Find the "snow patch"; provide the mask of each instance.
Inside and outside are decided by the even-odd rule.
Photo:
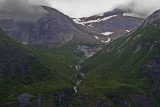
[[[103,12],[102,14],[98,14],[97,16],[103,16],[104,14]]]
[[[90,25],[87,26],[92,27],[93,27],[91,23]]]
[[[108,36],[114,33],[112,32],[105,32],[101,34]]]
[[[27,45],[27,43],[25,42],[21,42],[25,45]]]
[[[111,41],[111,39],[109,37],[107,41],[101,40],[102,42],[107,43]]]
[[[112,16],[106,17],[100,20],[104,21],[117,16],[118,15],[114,15]]]
[[[86,24],[94,23],[101,22],[101,19],[100,18],[96,20],[90,20],[85,22],[81,22],[81,23]]]
[[[123,16],[133,16],[133,15],[128,13],[124,13]]]
[[[99,40],[99,39],[96,35],[95,38]]]
[[[125,31],[129,33],[131,31],[127,30]]]
[[[144,17],[136,14],[130,13],[124,13],[123,16],[135,17],[140,18],[144,18]]]
[[[73,19],[74,22],[78,24],[80,24],[84,26],[85,26],[85,24],[97,23],[98,22],[104,21],[117,16],[118,15],[115,15],[111,16],[105,17],[101,19],[99,18],[96,20],[82,21],[78,18],[77,19]]]
[[[81,25],[85,26],[81,21],[79,18],[75,18],[77,19],[73,19],[74,22],[78,24],[82,24]]]

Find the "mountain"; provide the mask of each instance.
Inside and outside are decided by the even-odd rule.
[[[43,15],[39,20],[35,22],[29,21],[22,21],[24,20],[16,21],[11,18],[1,19],[0,20],[0,25],[5,32],[11,37],[24,43],[29,45],[33,48],[45,53],[55,55],[56,53],[56,57],[59,57],[59,59],[63,59],[72,65],[76,65],[86,58],[87,58],[92,55],[98,51],[103,47],[104,47],[102,42],[96,39],[94,35],[103,35],[98,33],[90,31],[84,27],[76,24],[71,18],[67,16],[55,9],[48,7],[43,6],[43,8],[46,12]],[[78,48],[80,47],[81,49]]]
[[[113,9],[115,10],[111,11],[101,14],[96,15],[89,17],[80,18],[76,19],[72,19],[76,22],[75,23],[82,25],[86,27],[90,30],[103,34],[105,36],[97,36],[97,40],[98,39],[105,43],[106,42],[112,41],[122,36],[127,33],[132,32],[130,31],[134,30],[142,24],[144,19],[142,18],[135,17],[130,15],[126,12],[118,9]],[[107,39],[106,37],[107,35]]]
[[[88,31],[82,27],[79,26],[72,21],[72,19],[55,9],[48,7],[43,7],[46,12],[39,20],[35,22],[29,21],[15,21],[11,18],[1,19],[0,21],[0,25],[5,32],[10,36],[15,39],[19,40],[26,43],[46,43],[50,42],[51,43],[55,43],[60,42],[65,43],[70,41],[73,40],[92,42],[97,42],[97,41],[93,35],[95,34],[93,33]]]
[[[3,107],[17,106],[21,107],[30,106],[42,106],[42,105],[46,107],[49,106],[57,106],[63,104],[69,100],[71,96],[74,92],[73,86],[76,84],[75,77],[76,76],[78,77],[79,73],[73,68],[65,62],[55,57],[45,54],[33,49],[29,46],[11,38],[7,35],[0,29],[0,84],[0,106]]]
[[[160,9],[151,15],[145,20],[143,24],[134,31],[129,34],[126,34],[118,39],[112,42],[100,51],[82,63],[82,67],[80,70],[86,75],[78,87],[78,91],[72,101],[73,105],[90,106],[117,107],[160,107]]]

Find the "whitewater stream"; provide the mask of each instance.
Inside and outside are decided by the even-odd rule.
[[[77,75],[75,75],[76,82],[76,86],[73,87],[76,94],[78,91],[77,89],[78,85],[81,85],[79,84],[83,81],[79,79],[78,80]],[[82,66],[78,65],[75,67],[77,71],[78,70],[81,68],[81,67]],[[84,72],[83,74],[82,72],[81,75],[84,79],[85,75]]]

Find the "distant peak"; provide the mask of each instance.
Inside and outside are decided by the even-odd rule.
[[[144,27],[153,23],[156,21],[160,20],[160,10],[158,10],[156,11],[146,18],[146,20],[145,20],[143,25]]]

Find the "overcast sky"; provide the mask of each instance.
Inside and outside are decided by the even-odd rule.
[[[124,9],[128,9],[134,13],[135,14],[141,15],[145,17],[154,11],[158,9],[160,9],[160,0],[48,0],[50,5],[55,8],[64,13],[70,16],[71,17],[82,17],[89,16],[105,12],[113,9],[117,7],[123,8]]]
[[[33,19],[32,21],[37,21],[46,11],[40,6],[42,5],[46,5],[55,8],[65,14],[73,18],[86,17],[94,15],[99,14],[112,10],[116,8],[119,8],[123,10],[127,10],[130,14],[137,16],[144,17],[146,17],[154,11],[160,9],[160,0],[0,0],[0,19],[7,18],[12,18],[18,21],[22,20],[26,20]]]

